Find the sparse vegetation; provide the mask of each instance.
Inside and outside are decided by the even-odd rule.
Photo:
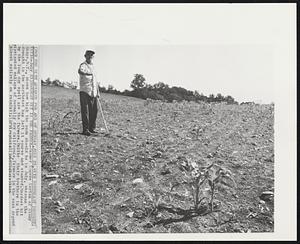
[[[59,87],[42,86],[42,221],[43,233],[134,233],[157,232],[274,232],[273,205],[272,195],[274,184],[274,105],[242,105],[200,102],[169,102],[146,100],[124,96],[105,94],[101,96],[104,114],[111,131],[109,136],[103,135],[87,137],[80,134],[81,126],[79,99],[78,91]],[[99,128],[104,126],[100,115],[97,123]]]

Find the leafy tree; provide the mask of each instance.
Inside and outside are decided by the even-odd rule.
[[[234,104],[235,102],[233,97],[228,95],[228,97],[227,95],[224,99],[227,103],[228,104]]]
[[[145,87],[146,85],[144,76],[141,74],[136,74],[135,73],[134,78],[131,83],[130,87],[134,89],[135,90],[141,89]]]
[[[149,90],[153,90],[153,86],[151,84],[147,84],[146,83],[145,88]]]
[[[114,87],[112,85],[108,85],[108,86],[107,90],[110,91],[114,90]]]
[[[99,86],[100,93],[101,92],[106,93],[107,91],[105,87],[103,86],[104,87]]]
[[[162,82],[157,82],[159,83],[155,83],[153,86],[154,89],[157,90],[162,91],[167,89],[170,87],[168,85]]]
[[[224,98],[219,92],[215,98],[215,101],[217,102],[221,102],[225,99]]]
[[[195,98],[199,99],[200,97],[200,95],[198,91],[196,89],[193,93],[193,94],[195,97]]]
[[[49,77],[45,80],[45,84],[50,85],[52,82],[50,78]]]
[[[215,98],[214,94],[210,94],[208,98],[208,102],[214,102]]]

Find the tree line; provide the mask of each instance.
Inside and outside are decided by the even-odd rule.
[[[208,97],[197,91],[191,91],[181,87],[176,86],[170,87],[169,85],[162,82],[158,82],[152,85],[145,82],[146,81],[145,77],[141,74],[135,74],[133,79],[130,84],[131,90],[127,90],[127,89],[122,92],[116,89],[112,85],[108,85],[108,87],[99,86],[100,92],[113,94],[120,95],[130,96],[139,98],[143,99],[147,99],[160,100],[168,102],[179,101],[192,101],[197,102],[201,101],[210,103],[215,102],[219,103],[224,102],[228,104],[238,104],[231,95],[225,96],[219,93],[217,95],[211,94]],[[41,80],[43,85],[52,85],[77,89],[78,87],[69,83],[62,82],[56,79],[57,80],[51,81],[49,77],[46,81]]]
[[[202,101],[210,103],[213,102],[218,102],[216,103],[224,102],[228,104],[238,104],[231,95],[225,96],[219,93],[215,96],[214,94],[210,94],[208,97],[197,91],[191,91],[184,88],[175,86],[171,87],[169,85],[162,82],[158,82],[152,85],[145,82],[146,80],[142,74],[135,74],[130,86],[133,89],[130,91],[125,89],[123,92],[116,90],[113,86],[109,85],[107,89],[104,87],[100,87],[100,92],[129,96],[145,99],[150,98],[148,99],[167,101],[165,102],[180,101],[193,101],[195,102]]]

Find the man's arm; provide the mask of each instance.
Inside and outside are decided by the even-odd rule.
[[[87,75],[90,76],[88,75],[92,76],[93,74],[88,72],[84,72],[79,69],[78,72],[79,74],[83,75]]]
[[[93,74],[89,72],[87,68],[86,68],[84,64],[81,64],[78,70],[78,73],[82,75],[85,75],[92,76]]]

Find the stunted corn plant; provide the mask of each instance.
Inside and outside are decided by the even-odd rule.
[[[214,211],[214,206],[215,196],[220,187],[227,188],[225,187],[233,188],[237,186],[234,180],[230,171],[224,167],[220,166],[215,163],[211,163],[210,165],[204,167],[200,167],[196,162],[189,162],[187,166],[183,168],[189,175],[190,180],[188,185],[190,186],[192,191],[194,202],[194,209],[195,211],[199,210],[202,205],[205,201],[210,209],[210,211]]]
[[[217,168],[211,167],[211,172],[208,177],[207,179],[209,187],[210,187],[210,200],[209,204],[210,206],[210,210],[213,211],[214,202],[215,194],[219,187],[222,186],[232,187],[236,187],[236,184],[233,178],[232,179],[232,174],[230,170],[221,167]]]
[[[172,116],[173,120],[175,121],[179,114],[177,111],[173,111]]]

